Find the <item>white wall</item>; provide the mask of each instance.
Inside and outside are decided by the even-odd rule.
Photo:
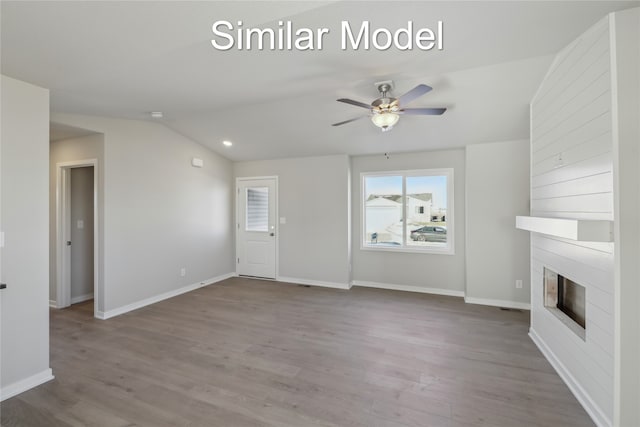
[[[614,220],[613,184],[611,89],[609,21],[606,17],[558,54],[531,105],[531,177],[531,212],[532,216]],[[573,241],[531,233],[531,290],[532,310],[531,335],[597,423],[610,426],[613,418],[614,320],[614,252],[612,243],[594,243]],[[586,341],[582,340],[543,306],[543,267],[548,267],[586,287]],[[562,166],[557,162],[561,154]]]
[[[1,75],[0,86],[1,105],[0,192],[0,228],[5,234],[5,246],[0,251],[1,281],[8,284],[8,288],[0,291],[0,399],[5,399],[48,380],[52,378],[49,366],[48,254],[48,200],[49,124],[49,91]]]
[[[279,216],[286,218],[286,224],[279,226],[279,276],[281,280],[292,280],[309,281],[336,287],[348,287],[350,275],[349,266],[349,234],[350,230],[348,178],[349,170],[349,158],[345,155],[243,162],[234,163],[235,177],[270,176],[278,176]]]
[[[70,169],[70,191],[71,195],[70,208],[70,220],[71,256],[70,287],[72,303],[83,301],[90,298],[94,291],[94,167],[82,167]],[[79,221],[83,222],[80,227]]]
[[[529,140],[469,145],[466,149],[466,301],[492,305],[527,308],[530,302],[529,243],[529,234],[515,229],[515,216],[529,214]],[[523,280],[523,287],[517,290],[514,283],[518,279]]]
[[[353,216],[352,239],[353,263],[353,281],[355,285],[368,285],[372,286],[391,285],[392,287],[415,288],[423,291],[448,293],[462,296],[465,288],[465,175],[465,151],[461,149],[428,152],[391,154],[389,160],[383,155],[352,157],[352,176],[351,174]],[[360,173],[431,168],[454,168],[454,198],[455,254],[451,255],[412,253],[396,253],[388,251],[379,251],[363,250],[359,247],[362,240],[361,231],[362,201]]]
[[[640,60],[640,7],[616,13],[611,16],[613,109],[614,137],[614,168],[615,268],[615,360],[614,425],[631,426],[640,425],[640,238]]]
[[[106,317],[188,288],[234,272],[232,202],[233,175],[231,162],[158,123],[63,114],[56,114],[51,117],[56,122],[104,134],[104,296]],[[191,167],[192,156],[204,159],[204,168]],[[186,277],[180,277],[180,270],[186,267]]]
[[[104,134],[94,134],[86,136],[51,142],[50,147],[49,198],[49,234],[50,238],[49,255],[49,281],[50,285],[49,298],[54,303],[56,298],[57,277],[56,273],[57,253],[56,235],[57,217],[56,198],[57,174],[57,163],[93,159],[97,159],[98,169],[97,173],[98,187],[98,215],[99,221],[98,228],[99,244],[97,256],[99,262],[98,281],[98,288],[103,290],[104,284],[104,220],[104,164]],[[104,311],[104,295],[101,295],[99,311]]]

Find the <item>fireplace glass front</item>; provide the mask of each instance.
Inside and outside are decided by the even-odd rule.
[[[544,306],[560,319],[566,325],[583,339],[585,338],[586,320],[586,288],[583,286],[565,277],[552,270],[544,267]]]

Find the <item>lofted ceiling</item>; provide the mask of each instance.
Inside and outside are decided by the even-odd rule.
[[[347,153],[351,155],[455,148],[477,143],[527,138],[529,133],[528,104],[551,63],[554,54],[608,12],[640,5],[640,1],[450,1],[392,2],[350,1],[318,2],[231,1],[39,2],[1,1],[1,73],[51,90],[51,112],[83,114],[151,121],[149,111],[164,111],[163,124],[234,161]],[[292,21],[294,28],[329,28],[322,51],[215,50],[211,45],[211,25],[217,20],[242,21],[244,27],[278,28],[278,20]],[[367,118],[336,128],[330,124],[368,113],[363,109],[334,101],[342,96],[369,103],[378,96],[374,82],[393,78],[398,96],[422,82],[435,89],[412,103],[410,107],[448,107],[444,116],[403,116],[393,130],[382,134]],[[372,28],[384,27],[393,31],[413,20],[414,27],[436,28],[438,20],[444,23],[444,50],[340,50],[340,21],[348,21],[357,29],[363,20],[369,20]],[[223,147],[221,140],[233,140],[233,147]]]

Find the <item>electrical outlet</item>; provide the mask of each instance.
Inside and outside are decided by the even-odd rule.
[[[515,287],[518,289],[522,289],[523,287],[523,281],[519,279],[515,281]]]
[[[180,271],[180,276],[182,277],[186,276],[186,268],[184,267],[182,267]]]

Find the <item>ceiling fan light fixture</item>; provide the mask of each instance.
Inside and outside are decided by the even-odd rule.
[[[391,97],[387,94],[393,87],[393,81],[375,83],[380,93],[380,97],[369,104],[345,98],[336,99],[338,101],[369,110],[372,122],[383,131],[390,131],[398,121],[400,114],[419,115],[441,115],[448,109],[444,108],[406,108],[407,104],[431,91],[431,87],[424,84],[419,84],[398,98]],[[367,116],[361,116],[357,118],[348,120],[332,124],[332,126],[340,126],[354,121]]]
[[[383,112],[378,114],[373,114],[372,118],[372,122],[378,127],[382,129],[382,131],[388,131],[397,123],[399,119],[399,115],[395,113],[391,112]]]

